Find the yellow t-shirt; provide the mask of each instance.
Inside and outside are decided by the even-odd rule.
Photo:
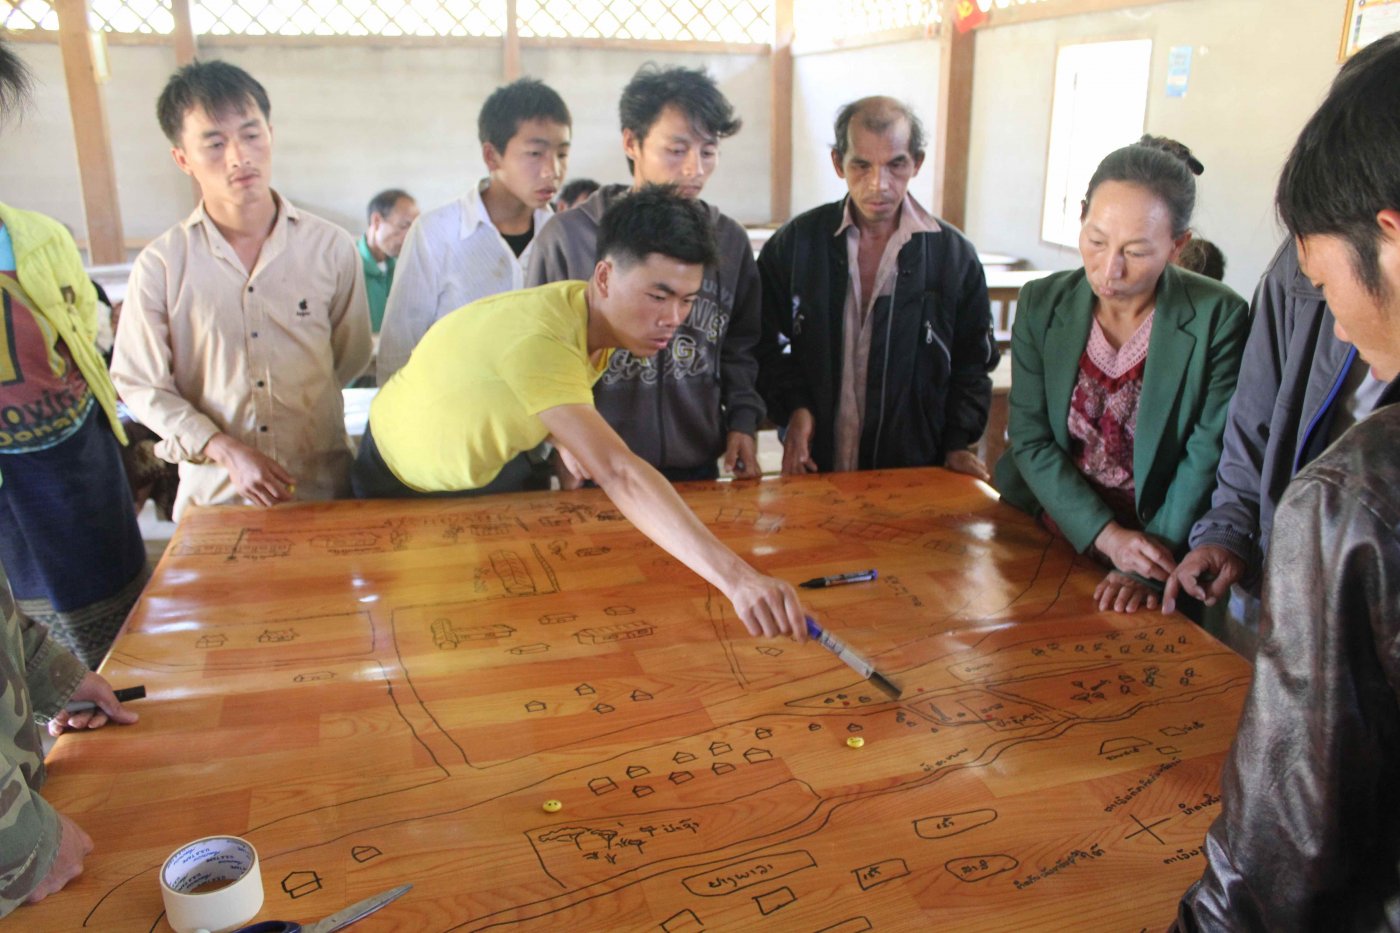
[[[378,393],[371,405],[369,422],[375,444],[395,477],[416,490],[427,492],[475,489],[488,484],[509,460],[543,441],[548,433],[538,413],[566,404],[593,404],[592,386],[606,369],[611,351],[605,351],[596,363],[590,363],[587,347],[587,282],[563,281],[527,290],[493,295],[451,312],[432,326],[414,349],[409,360]]]

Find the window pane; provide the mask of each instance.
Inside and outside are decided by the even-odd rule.
[[[1058,52],[1041,235],[1047,242],[1074,247],[1078,245],[1080,208],[1083,195],[1098,163],[1111,151],[1135,141],[1143,134],[1150,72],[1151,40],[1129,40],[1063,46]]]

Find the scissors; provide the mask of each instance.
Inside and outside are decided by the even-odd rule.
[[[304,926],[296,922],[275,920],[259,922],[239,929],[234,933],[333,933],[373,913],[412,889],[412,884],[406,884],[380,893],[354,904],[335,913],[318,922]]]

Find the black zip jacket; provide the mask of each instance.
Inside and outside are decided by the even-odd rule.
[[[969,447],[981,437],[986,425],[991,393],[990,374],[1001,358],[993,337],[985,276],[971,241],[941,219],[938,233],[918,233],[899,251],[894,293],[875,302],[859,462],[860,469],[942,465],[948,452]],[[762,286],[762,333],[759,348],[759,384],[773,422],[785,426],[793,410],[810,408],[816,424],[810,453],[822,472],[833,469],[836,417],[844,343],[843,312],[849,273],[845,238],[835,236],[844,216],[844,200],[810,210],[784,225],[765,245],[758,262]]]

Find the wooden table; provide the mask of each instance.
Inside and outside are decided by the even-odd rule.
[[[1088,599],[1099,573],[971,479],[931,469],[682,487],[700,517],[757,566],[791,580],[878,567],[878,582],[804,592],[809,609],[904,688],[892,703],[818,646],[748,638],[724,598],[637,533],[598,491],[423,502],[351,502],[278,508],[191,510],[103,671],[116,685],[146,684],[140,725],[59,739],[44,795],[95,838],[85,875],[59,895],[0,922],[3,930],[165,930],[156,873],[166,854],[203,834],[242,834],[259,848],[267,897],[261,918],[315,919],[403,881],[416,887],[355,931],[544,930],[1134,930],[1166,927],[1178,896],[1202,871],[1201,839],[1218,811],[1218,775],[1249,680],[1247,664],[1192,624],[1158,615],[1096,615]]]

